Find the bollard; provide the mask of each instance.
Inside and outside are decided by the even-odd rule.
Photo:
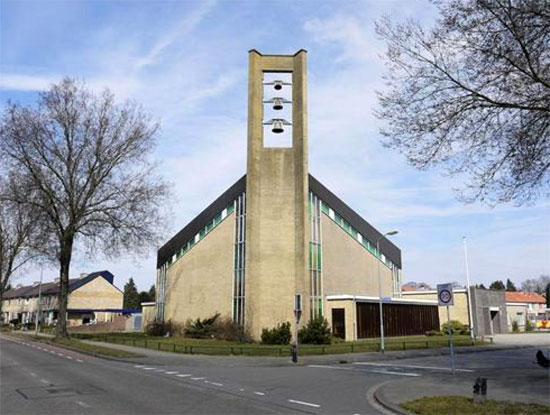
[[[486,401],[487,391],[487,378],[484,378],[478,377],[475,382],[473,388],[473,403],[476,404],[481,404],[485,402]]]
[[[295,344],[293,344],[291,349],[292,361],[292,362],[297,363],[298,360],[297,355],[297,349]]]

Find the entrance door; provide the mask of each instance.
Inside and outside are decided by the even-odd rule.
[[[345,339],[345,309],[341,308],[332,309],[332,325],[333,335],[340,338]]]

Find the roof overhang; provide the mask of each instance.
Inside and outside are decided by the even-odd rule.
[[[343,295],[330,295],[326,296],[327,301],[349,300],[357,302],[379,302],[379,297],[371,296],[363,296],[349,295],[345,294]],[[390,303],[418,305],[438,305],[438,300],[426,300],[410,299],[391,297],[387,297],[390,299],[388,300],[383,297],[383,303]]]

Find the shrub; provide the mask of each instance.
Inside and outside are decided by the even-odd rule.
[[[221,314],[217,313],[212,316],[208,318],[202,319],[198,318],[195,320],[188,320],[185,326],[184,331],[185,336],[192,338],[213,338],[217,334],[219,327],[218,320],[220,315]]]
[[[264,328],[262,331],[261,342],[265,344],[281,344],[285,345],[290,343],[291,339],[291,326],[290,322],[285,322],[272,329],[268,329]]]
[[[463,324],[456,320],[452,320],[450,321],[451,325],[451,331],[453,335],[460,335],[469,334],[469,329],[467,325]],[[441,332],[444,334],[448,334],[448,326],[449,328],[448,322],[445,322],[441,327]]]
[[[226,318],[221,319],[217,328],[217,332],[213,335],[217,338],[229,341],[250,342],[252,341],[252,338],[249,327],[245,326],[239,324],[229,317],[224,317]]]
[[[514,320],[512,323],[512,331],[515,332],[519,332],[519,327],[518,322]]]
[[[534,328],[532,322],[528,319],[526,319],[525,326],[525,330],[526,332],[530,332],[534,330]]]
[[[146,328],[146,333],[151,336],[163,336],[167,334],[168,332],[168,325],[162,322],[156,322],[156,321],[148,324]]]
[[[307,344],[330,344],[331,340],[331,331],[327,320],[322,316],[318,316],[308,322],[306,326],[301,329],[298,334],[299,342]]]
[[[444,333],[440,331],[436,330],[430,330],[425,333],[426,336],[442,336]]]

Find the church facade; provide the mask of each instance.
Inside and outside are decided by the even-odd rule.
[[[372,311],[381,293],[388,303],[384,305],[388,318],[405,307],[410,314],[412,307],[411,300],[402,299],[400,291],[402,262],[400,249],[349,207],[308,172],[307,95],[306,51],[302,50],[293,55],[264,55],[252,49],[249,54],[248,130],[247,172],[193,220],[159,249],[157,261],[157,289],[156,320],[183,323],[189,319],[206,318],[218,313],[248,327],[255,338],[259,338],[262,330],[287,321],[296,324],[294,314],[297,298],[301,304],[302,316],[299,327],[317,315],[325,316],[338,336],[351,340],[375,334],[376,316]],[[437,308],[429,301],[415,301],[414,306],[423,317],[412,334],[419,334],[436,326]],[[269,141],[278,135],[286,136],[285,143]],[[383,282],[378,286],[378,272]]]

